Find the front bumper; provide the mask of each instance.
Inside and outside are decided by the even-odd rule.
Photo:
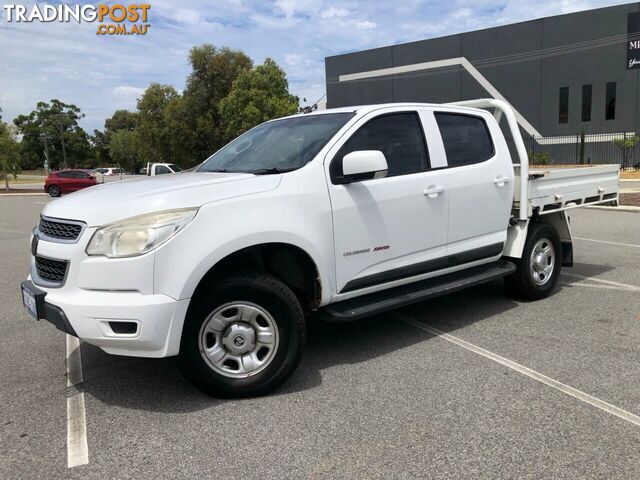
[[[36,302],[39,315],[38,320],[42,319],[47,321],[54,325],[59,330],[63,332],[77,337],[78,336],[68,320],[64,312],[58,307],[49,303],[44,300],[46,293],[38,288],[29,280],[21,282],[21,288],[31,291],[34,295]]]
[[[144,357],[164,357],[178,354],[183,323],[190,299],[178,299],[154,289],[155,252],[136,257],[117,259],[108,259],[104,257],[90,257],[85,252],[87,244],[96,228],[85,226],[76,239],[63,241],[48,237],[35,228],[31,243],[31,274],[26,282],[36,298],[39,317],[48,321],[61,330],[99,347],[110,354]],[[49,270],[46,279],[42,276],[35,257],[47,259],[59,264],[65,264],[64,273]],[[79,223],[72,219],[58,222]]]
[[[162,294],[143,295],[137,292],[111,292],[78,290],[41,290],[28,279],[27,287],[37,295],[39,317],[51,323],[60,330],[75,336],[112,354],[141,357],[165,357],[178,355],[182,328],[189,300],[177,300]]]

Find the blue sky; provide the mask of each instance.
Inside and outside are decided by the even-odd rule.
[[[539,2],[515,0],[437,0],[363,1],[341,0],[191,0],[150,2],[149,20],[151,27],[146,36],[97,36],[95,23],[8,23],[4,11],[0,11],[0,106],[5,121],[32,110],[37,101],[55,98],[78,105],[86,115],[80,124],[89,131],[103,128],[104,120],[119,108],[135,109],[136,99],[151,82],[167,83],[181,91],[190,69],[186,57],[191,46],[207,43],[242,50],[260,64],[266,56],[275,59],[285,70],[293,93],[312,102],[324,95],[324,58],[330,55],[434,37],[553,15],[624,3],[604,0],[567,0]]]

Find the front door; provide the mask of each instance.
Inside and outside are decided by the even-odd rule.
[[[332,158],[329,170],[331,179],[342,175],[342,158],[350,152],[362,150],[378,150],[384,152],[389,168],[387,177],[344,184],[329,183],[334,225],[337,292],[341,293],[369,289],[391,282],[400,283],[408,278],[443,268],[446,261],[447,209],[447,198],[440,189],[440,176],[446,175],[446,171],[430,171],[430,161],[418,113],[414,111],[404,111],[391,114],[384,114],[369,120],[355,131]]]

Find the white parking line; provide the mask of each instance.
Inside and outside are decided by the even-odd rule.
[[[395,317],[410,325],[439,337],[479,355],[498,363],[579,400],[640,427],[640,417],[558,381],[522,365],[477,346],[452,335],[445,333],[434,327],[429,326],[400,314],[391,314]]]
[[[572,239],[584,241],[588,241],[592,242],[605,244],[612,245],[628,247],[636,248],[640,248],[640,245],[636,244],[621,243],[608,241],[592,239],[579,237],[572,237]]]
[[[626,287],[619,287],[611,285],[603,285],[591,284],[580,282],[576,283],[564,283],[564,285],[571,287],[575,286],[582,287],[597,288],[604,289],[621,291],[630,292],[640,292],[640,288],[635,289],[631,289]]]
[[[563,276],[575,278],[585,281],[597,282],[604,285],[589,285],[582,282],[572,284],[575,285],[596,287],[607,288],[613,288],[623,290],[636,292],[640,292],[640,286],[622,283],[609,280],[602,279],[595,277],[588,277],[576,274],[563,272],[562,273]]]
[[[80,343],[78,338],[70,335],[66,335],[67,392],[67,446],[68,468],[72,468],[78,466],[83,465],[88,463],[88,453],[84,394],[81,389],[83,380],[81,360]]]

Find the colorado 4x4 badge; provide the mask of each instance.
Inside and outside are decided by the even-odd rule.
[[[375,246],[375,247],[357,250],[352,251],[343,253],[343,257],[346,257],[365,253],[376,252],[389,249],[391,247],[388,245],[381,245],[379,246]]]

